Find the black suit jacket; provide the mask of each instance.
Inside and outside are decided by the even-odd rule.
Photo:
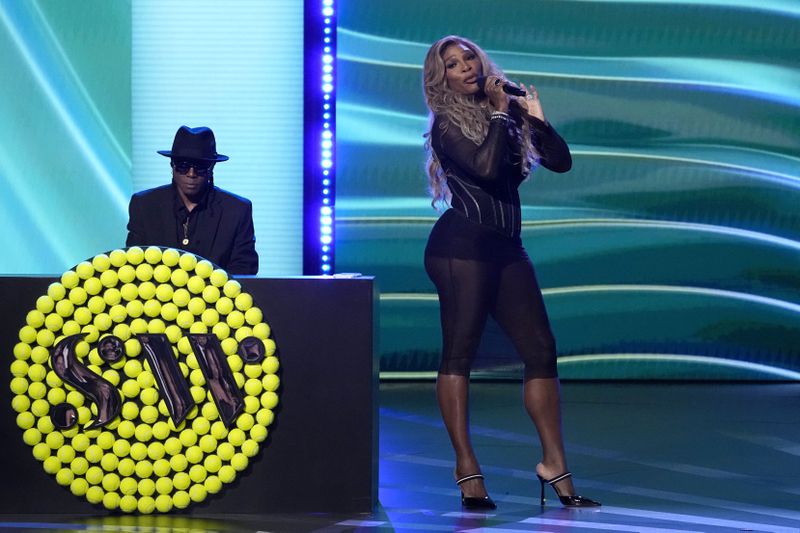
[[[178,224],[174,209],[176,192],[174,186],[170,184],[135,193],[130,200],[127,246],[162,246],[183,249],[204,257],[223,268],[230,274],[257,274],[259,260],[255,247],[255,241],[251,202],[247,199],[215,187],[209,191],[207,203],[198,215],[192,241],[187,247],[178,241]]]

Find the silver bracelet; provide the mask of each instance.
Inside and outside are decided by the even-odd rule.
[[[491,115],[490,120],[499,119],[501,119],[507,122],[510,118],[508,114],[504,112],[499,111],[495,111],[491,113]]]

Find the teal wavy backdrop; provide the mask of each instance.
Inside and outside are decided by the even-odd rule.
[[[561,176],[540,168],[521,190],[525,220],[522,238],[536,266],[559,346],[559,373],[565,378],[758,379],[800,379],[800,69],[800,3],[791,0],[559,1],[517,2],[386,0],[340,2],[338,37],[337,166],[337,270],[376,275],[381,292],[381,362],[384,375],[435,370],[440,343],[437,299],[421,265],[425,241],[437,215],[427,199],[422,144],[428,118],[421,93],[421,66],[428,46],[444,34],[461,34],[481,44],[512,79],[537,85],[548,117],[572,147],[574,170]],[[481,351],[488,361],[479,371],[488,375],[520,375],[509,345],[490,324]]]
[[[128,199],[131,192],[131,82],[131,6],[127,0],[44,1],[24,0],[0,0],[0,181],[0,274],[53,274],[101,251],[111,249],[124,242]]]

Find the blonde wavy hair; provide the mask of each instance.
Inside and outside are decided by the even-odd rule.
[[[448,85],[446,75],[446,67],[443,55],[446,49],[453,44],[463,45],[470,49],[479,60],[481,67],[480,75],[505,77],[503,72],[478,45],[468,39],[455,35],[448,35],[435,42],[427,52],[423,69],[423,93],[430,112],[428,130],[424,135],[426,139],[424,146],[427,153],[426,169],[429,179],[429,191],[432,197],[432,206],[438,210],[449,205],[451,195],[447,185],[446,175],[431,145],[431,134],[435,117],[440,116],[448,120],[441,123],[441,127],[446,128],[448,122],[459,128],[466,137],[477,145],[481,144],[487,136],[491,114],[493,109],[487,97],[478,98],[452,91]],[[539,156],[530,140],[530,130],[527,122],[523,121],[521,125],[514,126],[521,146],[521,163],[526,177],[538,161]]]

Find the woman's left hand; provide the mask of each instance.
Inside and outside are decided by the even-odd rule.
[[[524,84],[520,83],[521,88],[526,91],[527,95],[524,97],[516,97],[516,100],[520,107],[525,110],[528,115],[536,118],[542,121],[546,121],[540,100],[536,89],[533,85],[525,86]]]

